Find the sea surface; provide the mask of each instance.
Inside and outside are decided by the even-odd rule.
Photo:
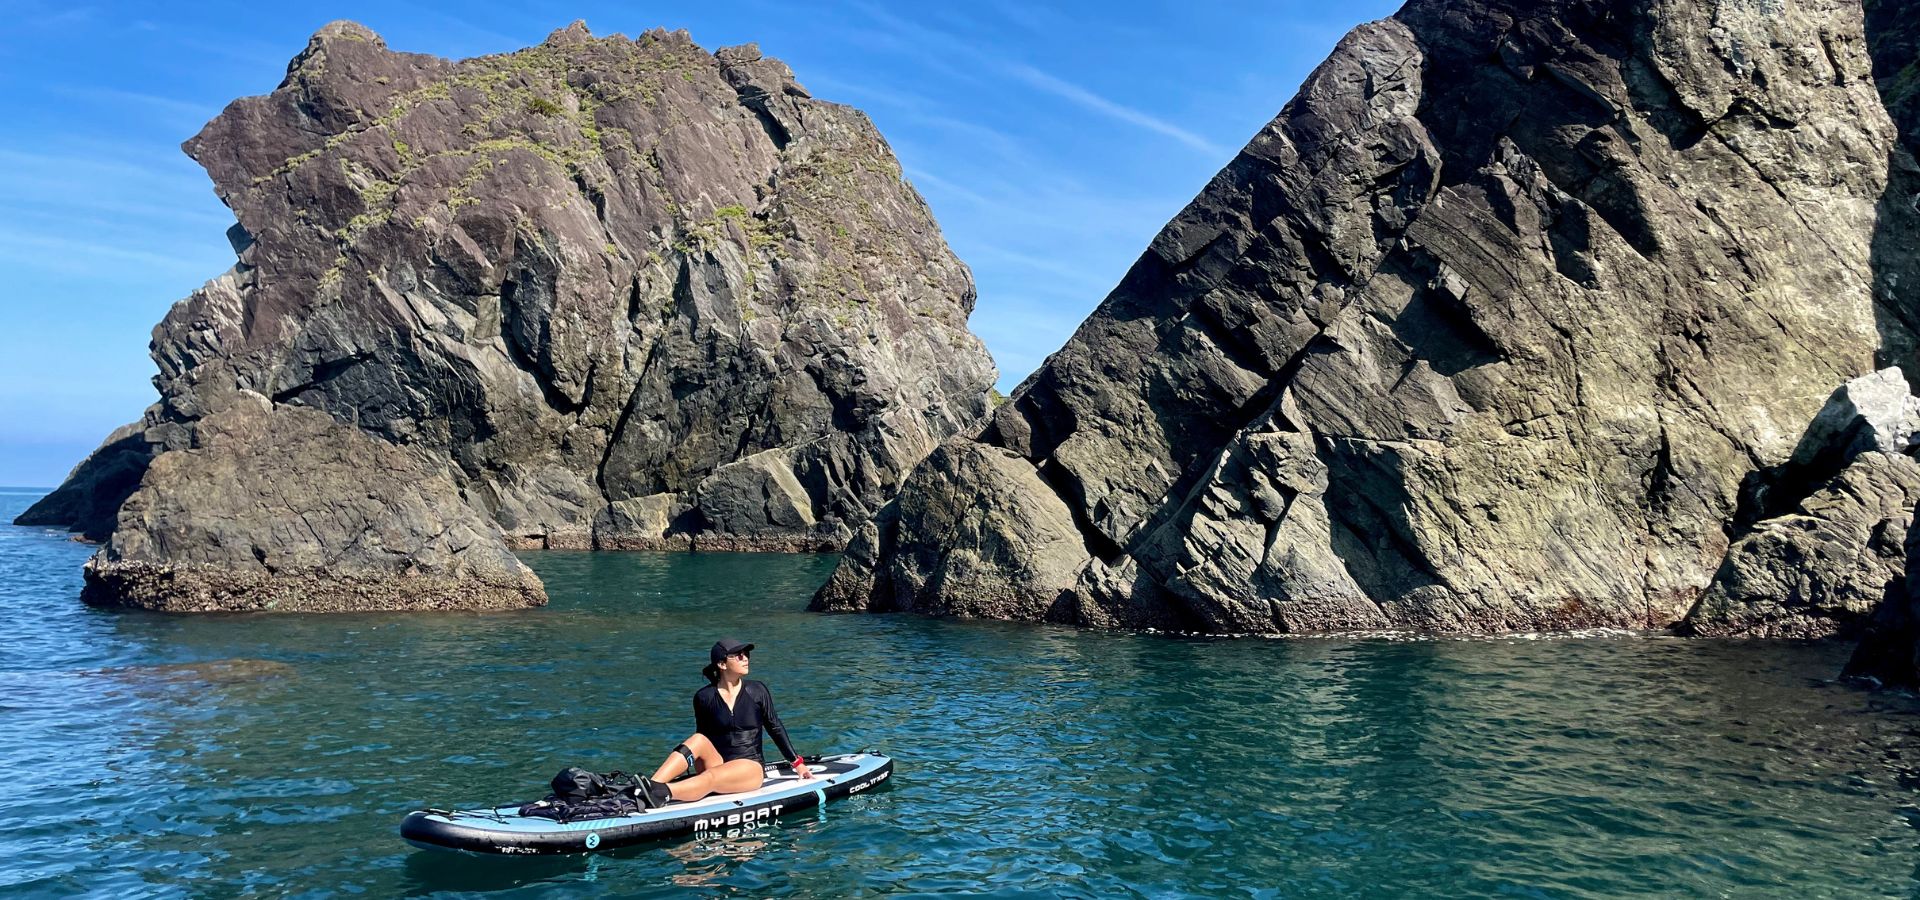
[[[1203,639],[885,616],[807,614],[804,605],[835,563],[831,556],[528,553],[553,596],[550,608],[510,614],[248,615],[177,617],[87,609],[77,599],[87,547],[45,528],[0,527],[0,896],[629,896],[798,897],[965,892],[1042,897],[1821,897],[1920,896],[1920,703],[1835,682],[1846,648],[1819,644],[1703,642],[1632,636],[1489,640]],[[491,860],[411,849],[395,832],[408,810],[537,798],[558,768],[649,769],[687,732],[707,646],[723,635],[757,642],[754,663],[803,753],[879,749],[898,760],[893,785],[729,839],[672,841],[580,858]],[[39,491],[0,491],[0,514],[9,522]]]

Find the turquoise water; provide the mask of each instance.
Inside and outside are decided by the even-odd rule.
[[[831,556],[530,553],[554,600],[548,609],[513,614],[175,617],[87,610],[76,599],[87,548],[44,529],[0,527],[0,597],[8,639],[0,647],[0,895],[185,895],[792,896],[979,891],[1008,896],[1918,896],[1920,703],[1833,683],[1846,649],[1821,645],[1714,643],[1642,638],[1452,641],[1187,639],[887,616],[820,616],[802,610]],[[666,843],[584,858],[483,860],[409,849],[394,830],[409,809],[535,797],[560,766],[650,767],[691,727],[690,698],[708,644],[726,634],[759,642],[754,675],[768,682],[802,750],[880,749],[899,760],[894,786],[733,839]],[[0,514],[10,520],[34,495],[0,492]]]

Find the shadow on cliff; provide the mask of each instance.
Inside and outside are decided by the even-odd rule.
[[[156,451],[144,436],[141,422],[135,422],[116,430],[69,474],[59,487],[35,503],[13,521],[14,525],[59,527],[68,529],[91,543],[105,541],[114,530],[119,509],[139,486]]]
[[[1900,365],[1911,383],[1920,386],[1920,362],[1912,335],[1920,332],[1920,312],[1914,301],[1914,292],[1920,281],[1920,195],[1920,83],[1920,26],[1903,0],[1867,0],[1866,7],[1866,37],[1876,86],[1899,134],[1889,157],[1887,186],[1879,202],[1870,258],[1876,319],[1882,343],[1877,366]]]
[[[1866,40],[1876,87],[1898,133],[1889,155],[1887,185],[1878,203],[1870,253],[1874,308],[1880,340],[1876,366],[1900,365],[1912,388],[1920,389],[1920,364],[1913,335],[1920,334],[1920,312],[1914,301],[1916,285],[1920,285],[1920,167],[1915,154],[1920,148],[1920,24],[1909,13],[1907,0],[1865,0]],[[1887,687],[1920,687],[1920,622],[1912,605],[1911,577],[1891,586],[1844,674],[1874,678]],[[1910,533],[1907,546],[1910,575],[1916,549]]]

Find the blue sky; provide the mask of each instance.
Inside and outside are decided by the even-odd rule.
[[[1160,0],[1054,3],[984,0],[972,3],[801,2],[511,3],[507,2],[70,4],[0,1],[0,252],[0,484],[50,486],[114,427],[134,419],[155,398],[146,348],[151,328],[171,304],[233,262],[222,232],[233,219],[179,145],[234,97],[270,92],[310,33],[331,19],[355,19],[380,33],[392,48],[456,58],[518,49],[579,18],[599,35],[684,28],[706,49],[752,41],[789,64],[814,96],[858,106],[870,114],[933,209],[952,248],[974,271],[981,297],[971,324],[995,355],[1007,391],[1063,342],[1161,228],[1292,95],[1300,82],[1351,26],[1392,13],[1398,2],[1164,2]]]

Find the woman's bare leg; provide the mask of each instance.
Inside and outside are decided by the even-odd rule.
[[[734,793],[754,790],[761,786],[764,778],[762,762],[749,758],[728,761],[716,766],[704,767],[700,773],[667,785],[674,799],[681,801],[696,800],[715,793]]]
[[[703,772],[716,768],[724,762],[720,754],[703,735],[696,733],[682,742],[694,755],[694,767],[696,773]],[[669,753],[668,757],[656,770],[651,779],[664,784],[687,773],[687,760],[677,749]]]

